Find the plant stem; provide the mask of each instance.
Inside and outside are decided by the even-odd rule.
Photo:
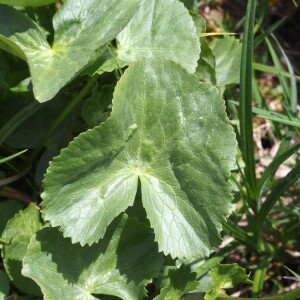
[[[26,164],[30,164],[39,154],[41,150],[42,149],[49,138],[58,127],[64,120],[83,98],[87,95],[90,90],[96,79],[96,77],[91,77],[87,82],[80,92],[75,96],[65,108],[57,117],[51,126],[40,140],[34,150],[31,154]]]
[[[11,187],[6,186],[1,188],[0,189],[0,197],[10,198],[13,199],[21,201],[27,204],[31,204],[34,205],[37,210],[40,210],[40,208],[29,196],[22,192],[18,190]]]

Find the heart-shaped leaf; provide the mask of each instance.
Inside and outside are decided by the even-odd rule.
[[[154,242],[154,237],[149,228],[137,220],[129,218],[125,215],[113,222],[108,229],[104,238],[97,245],[81,247],[79,244],[73,245],[69,239],[65,239],[56,228],[44,228],[33,237],[29,246],[23,264],[23,274],[35,280],[42,289],[45,299],[63,299],[67,300],[80,299],[98,299],[92,295],[99,294],[113,295],[125,299],[135,300],[142,299],[145,294],[145,286],[152,278],[158,274],[162,264],[162,255],[158,253],[157,246]]]
[[[83,2],[78,0],[68,0],[56,14],[53,19],[53,24],[55,32],[53,46],[49,45],[39,27],[30,19],[13,8],[5,5],[0,5],[0,47],[26,59],[29,65],[34,93],[37,100],[43,102],[53,98],[61,88],[71,80],[78,72],[84,68],[93,57],[98,49],[116,37],[118,33],[122,30],[135,13],[138,7],[138,0],[128,0],[124,1],[114,0],[102,0],[100,6],[98,0],[88,0]]]
[[[189,74],[174,62],[162,60],[140,61],[131,65],[118,83],[114,93],[112,116],[104,123],[80,135],[52,162],[45,177],[42,207],[45,217],[54,226],[60,226],[66,237],[71,237],[74,243],[91,244],[99,240],[112,220],[129,206],[133,205],[139,178],[141,182],[142,200],[161,251],[174,257],[192,259],[208,255],[211,248],[218,246],[220,241],[219,232],[228,212],[231,198],[228,180],[231,168],[235,159],[236,147],[235,136],[226,116],[224,103],[216,88],[208,83],[200,83],[196,76]]]
[[[196,29],[192,18],[184,5],[177,0],[140,0],[141,4],[138,11],[125,28],[117,37],[118,46],[115,52],[108,53],[104,56],[116,56],[113,58],[109,59],[100,67],[98,72],[109,71],[144,58],[162,58],[174,61],[183,67],[190,73],[194,73],[197,66],[197,60],[199,59],[200,47],[200,42],[196,35]]]

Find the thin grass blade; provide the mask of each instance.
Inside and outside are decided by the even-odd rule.
[[[252,75],[253,53],[253,37],[256,6],[256,0],[249,0],[248,3],[245,24],[243,41],[241,65],[240,88],[240,137],[241,135],[240,144],[241,150],[245,164],[245,175],[247,180],[253,191],[254,195],[257,195],[257,184],[255,170],[254,145],[253,137],[252,104]]]
[[[300,143],[297,144],[278,156],[273,159],[273,160],[268,166],[263,173],[259,181],[259,189],[262,189],[267,180],[276,172],[281,164],[290,157],[297,152],[300,148]]]
[[[0,164],[6,163],[7,162],[21,155],[27,151],[29,149],[24,149],[26,150],[23,150],[7,157],[0,159]]]
[[[260,210],[257,215],[256,222],[257,233],[260,234],[261,230],[262,230],[263,224],[266,219],[268,214],[275,204],[278,199],[300,178],[300,162],[298,162],[294,168],[290,171],[286,177],[279,180],[277,184],[273,187],[272,191],[268,196],[265,201],[262,205]]]

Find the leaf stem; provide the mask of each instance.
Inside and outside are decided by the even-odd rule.
[[[24,193],[18,190],[8,186],[4,186],[6,187],[0,187],[0,197],[10,198],[24,202],[24,203],[34,205],[34,207],[38,210],[40,210],[40,208],[33,200],[33,199]]]
[[[69,103],[65,108],[57,117],[51,126],[40,140],[34,150],[29,157],[27,164],[30,164],[39,154],[41,150],[44,146],[46,142],[53,133],[63,121],[77,105],[88,93],[90,90],[96,79],[96,77],[91,77],[87,82],[83,88],[81,90]]]

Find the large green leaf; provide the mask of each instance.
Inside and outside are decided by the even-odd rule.
[[[41,295],[40,290],[38,286],[31,280],[22,276],[21,272],[22,266],[22,261],[25,255],[25,253],[31,237],[42,227],[40,220],[40,214],[33,205],[29,205],[24,211],[22,211],[13,217],[8,223],[3,233],[2,237],[8,244],[3,247],[3,260],[6,271],[9,276],[15,285],[17,287],[22,291],[29,294],[34,295]]]
[[[104,238],[97,245],[81,247],[79,244],[73,245],[69,239],[64,238],[56,228],[45,228],[32,239],[27,251],[23,264],[23,274],[35,280],[40,286],[46,299],[63,299],[67,300],[82,299],[97,299],[92,295],[101,294],[114,295],[123,299],[142,299],[145,294],[145,286],[151,278],[157,275],[162,265],[162,256],[158,252],[157,246],[154,242],[154,237],[149,228],[137,220],[129,218],[125,215],[115,220],[108,229]]]
[[[1,5],[2,4],[5,4],[13,6],[42,6],[57,2],[59,1],[57,0],[0,0]]]
[[[129,0],[125,1],[113,0],[102,0],[100,6],[98,0],[89,0],[84,2],[77,0],[68,0],[56,14],[53,19],[53,26],[55,31],[54,42],[51,48],[46,40],[42,32],[36,24],[30,19],[13,8],[5,5],[0,5],[0,47],[10,51],[27,60],[30,69],[35,97],[38,101],[43,102],[50,99],[81,70],[86,66],[93,57],[99,48],[112,40],[125,26],[135,13],[138,7],[138,0]]]
[[[118,83],[114,94],[112,115],[105,123],[80,135],[52,162],[45,177],[42,207],[46,218],[54,226],[60,226],[66,237],[71,237],[73,242],[90,245],[99,240],[112,220],[129,206],[133,205],[139,178],[141,182],[142,201],[159,245],[159,249],[172,256],[190,259],[208,255],[211,248],[218,246],[220,241],[219,232],[228,212],[231,198],[228,178],[235,159],[236,147],[235,136],[226,116],[224,104],[216,88],[208,83],[200,83],[197,77],[189,74],[174,62],[162,60],[140,61],[129,67]]]
[[[200,43],[196,35],[196,29],[192,19],[184,5],[177,0],[140,0],[141,5],[138,11],[125,28],[117,37],[118,46],[116,52],[111,54],[116,57],[107,60],[99,69],[99,73],[106,71],[111,71],[117,68],[116,64],[123,66],[144,58],[148,58],[159,57],[174,61],[184,67],[188,72],[193,73],[196,69],[200,51]],[[112,56],[108,52],[106,56]]]
[[[214,56],[216,61],[216,69],[215,74],[216,72],[217,86],[223,86],[239,83],[240,74],[240,70],[241,52],[242,46],[238,39],[231,36],[225,36],[224,38],[216,40],[210,44]]]

